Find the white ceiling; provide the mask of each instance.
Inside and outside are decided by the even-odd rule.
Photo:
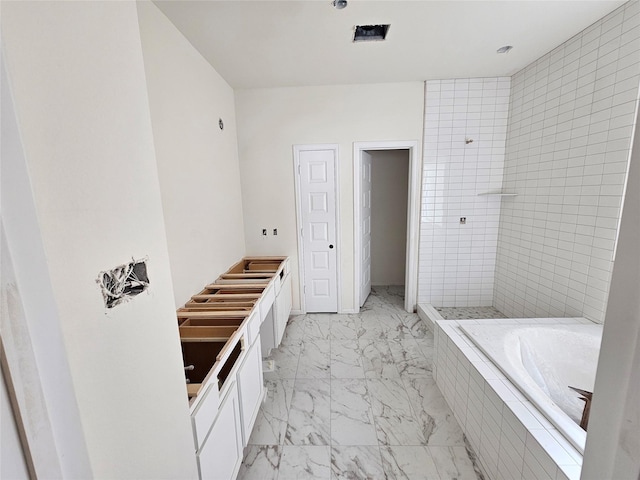
[[[233,88],[239,89],[268,87],[420,81],[438,78],[461,78],[511,75],[570,38],[623,3],[618,0],[504,1],[351,0],[344,10],[335,10],[330,0],[278,1],[156,0],[156,4]],[[352,43],[353,29],[356,24],[379,24],[392,24],[385,42]],[[514,45],[511,53],[499,55],[495,50],[504,45]]]

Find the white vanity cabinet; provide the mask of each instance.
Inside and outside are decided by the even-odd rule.
[[[238,472],[243,456],[242,431],[241,421],[240,402],[238,393],[237,382],[233,382],[229,387],[220,405],[216,419],[202,447],[197,453],[197,460],[200,479],[205,480],[231,480],[235,478]]]
[[[233,480],[237,476],[243,457],[243,448],[247,445],[265,393],[261,356],[280,344],[291,309],[291,281],[287,257],[245,257],[189,301],[177,313],[190,405],[199,476],[201,480]]]

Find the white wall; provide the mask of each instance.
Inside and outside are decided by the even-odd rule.
[[[3,4],[2,30],[7,62],[42,239],[93,478],[196,478],[195,457],[175,314],[168,256],[136,8],[134,2],[12,2]],[[150,291],[106,313],[96,278],[101,270],[112,268],[130,259],[148,256]]]
[[[640,281],[640,225],[638,221],[640,214],[640,133],[636,122],[635,136],[621,221],[619,238],[613,271],[609,298],[597,372],[583,467],[582,480],[598,480],[603,478],[634,479],[640,478],[640,372],[640,297],[637,292]]]
[[[1,210],[0,231],[0,329],[7,364],[30,455],[30,470],[34,476],[45,478],[84,478],[92,476],[60,323],[39,225],[12,93],[6,67],[3,46],[1,58],[0,187]],[[4,478],[4,466],[11,461],[3,456],[0,477]],[[5,421],[0,418],[4,433]]]
[[[510,317],[584,316],[599,322],[603,322],[612,264],[640,76],[640,23],[639,2],[627,3],[513,76],[509,126],[503,188],[519,193],[515,199],[502,202],[494,300],[494,306]]]
[[[236,92],[239,154],[240,158],[246,245],[248,254],[279,254],[292,256],[294,309],[299,309],[296,220],[292,145],[300,144],[338,143],[340,148],[338,163],[340,215],[339,263],[342,277],[341,302],[342,310],[353,311],[357,308],[354,295],[353,262],[354,251],[353,230],[353,142],[364,141],[418,140],[422,137],[423,97],[422,82],[405,83],[245,90]],[[262,228],[278,228],[279,235],[265,238],[261,235]]]
[[[407,212],[409,168],[409,150],[373,150],[369,152],[372,158],[371,184],[372,182],[371,201],[371,285],[404,285],[405,279],[407,228]]]
[[[448,307],[485,306],[492,304],[493,288],[499,218],[501,205],[512,200],[493,196],[478,196],[479,193],[501,191],[510,87],[510,78],[500,78],[437,80],[426,82],[425,106],[423,184],[420,236],[418,302]],[[460,224],[460,217],[466,217],[466,224]],[[467,144],[467,138],[474,141]]]
[[[244,255],[244,232],[233,90],[204,59],[154,4],[147,2],[138,2],[138,11],[159,177],[176,306],[180,306]],[[221,117],[224,123],[224,130],[219,130],[218,121]]]

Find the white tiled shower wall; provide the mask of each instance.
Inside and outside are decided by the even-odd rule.
[[[637,102],[640,76],[640,1],[630,1],[512,77],[509,122],[503,186],[505,190],[517,192],[518,196],[502,203],[496,267],[494,306],[509,317],[583,316],[599,322],[604,320],[614,250]]]
[[[476,195],[480,193],[500,190],[502,186],[510,87],[510,77],[426,81],[425,90],[425,118],[422,204],[420,234],[418,303],[430,303],[436,306],[488,306],[492,305],[500,207],[500,197]],[[466,224],[460,224],[460,217],[466,217]]]

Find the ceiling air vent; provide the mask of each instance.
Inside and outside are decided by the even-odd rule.
[[[385,40],[388,31],[390,26],[389,24],[380,24],[378,25],[368,25],[356,26],[354,36],[354,42],[367,41],[378,41]]]

